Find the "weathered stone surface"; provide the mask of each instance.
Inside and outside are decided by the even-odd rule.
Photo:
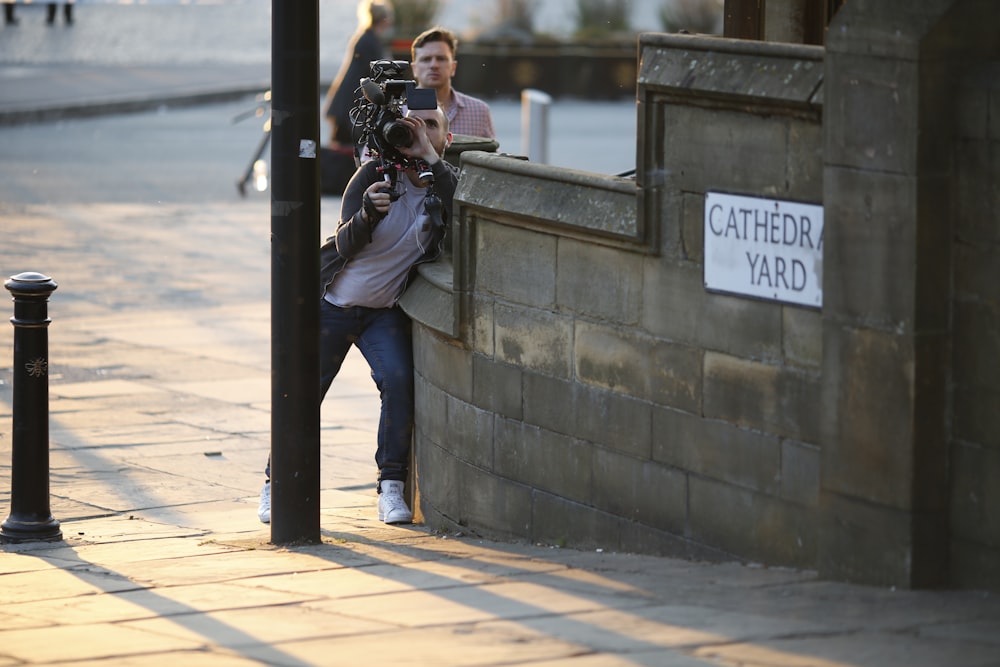
[[[756,362],[711,352],[705,354],[704,389],[704,416],[745,427],[813,443],[820,442],[819,422],[820,412],[820,379],[818,375],[791,368]]]
[[[582,315],[626,325],[635,325],[639,320],[643,286],[642,275],[642,255],[563,238],[559,243],[557,255],[556,300],[560,310],[564,309]]]
[[[825,367],[841,369],[836,375],[829,373],[824,375],[825,433],[822,456],[823,484],[825,490],[900,509],[912,510],[914,501],[912,483],[916,464],[913,443],[914,407],[911,398],[914,392],[914,359],[910,338],[868,330],[845,331],[841,329],[826,335]],[[839,415],[851,415],[848,420]]]
[[[653,460],[699,475],[749,489],[777,494],[781,480],[781,451],[779,439],[775,436],[737,426],[723,421],[707,420],[696,415],[658,406],[653,413],[654,427]]]
[[[496,362],[491,358],[478,354],[473,354],[473,404],[496,414],[513,419],[523,419],[525,394],[522,388],[522,377],[524,373],[520,367]]]
[[[544,221],[545,227],[562,226],[568,231],[588,230],[599,235],[626,241],[640,240],[635,211],[636,184],[632,179],[610,177],[542,165],[484,152],[472,152],[463,155],[463,172],[455,196],[460,216],[464,206],[489,209],[492,215],[512,215],[522,219]],[[498,200],[496,193],[508,194]]]
[[[815,562],[817,551],[817,533],[813,514],[801,506],[785,502],[775,497],[692,475],[689,479],[689,536],[696,541],[761,562],[781,562],[789,565],[806,567]]]
[[[560,377],[569,377],[572,366],[572,321],[551,312],[529,309],[497,303],[494,309],[496,360]]]
[[[647,260],[645,264],[644,281],[643,328],[656,336],[710,350],[724,351],[735,355],[757,359],[776,360],[781,359],[782,323],[782,307],[777,304],[722,294],[714,294],[704,291],[703,267],[690,263],[672,263]]]
[[[482,221],[477,227],[476,274],[475,288],[481,292],[494,295],[504,300],[541,308],[552,308],[556,297],[557,237]]]
[[[532,373],[524,375],[524,421],[560,433],[603,445],[609,448],[644,459],[649,460],[652,424],[650,403],[612,392],[570,381]]]
[[[745,104],[749,99],[772,105],[779,101],[789,106],[798,104],[806,108],[823,80],[822,48],[802,45],[769,45],[765,48],[719,40],[710,41],[678,35],[646,36],[643,42],[639,85],[654,90],[684,91],[719,98],[738,99]]]
[[[683,534],[687,515],[687,475],[679,469],[645,459],[641,459],[598,448],[594,450],[593,465],[593,478],[602,482],[594,484],[592,505],[611,514],[679,535]]]
[[[692,411],[698,408],[701,394],[701,351],[695,348],[599,325],[579,322],[576,328],[575,362],[576,376],[583,382],[635,397]]]
[[[496,436],[494,469],[497,475],[551,493],[579,502],[587,502],[593,490],[592,466],[594,446],[583,441],[515,421],[498,418],[495,427]]]
[[[995,549],[1000,548],[1000,484],[995,483],[1000,477],[1000,447],[982,447],[957,443],[951,447],[950,465],[953,488],[950,505],[951,530],[955,540],[971,542]]]
[[[947,576],[948,541],[939,539],[947,518],[943,513],[926,514],[909,512],[847,497],[823,488],[820,495],[819,550],[819,572],[822,577],[882,586],[921,587],[940,585]]]
[[[873,173],[831,166],[827,168],[824,190],[829,195],[825,203],[824,258],[824,313],[865,326],[894,330],[913,331],[915,316],[913,310],[916,297],[916,229],[912,217],[917,195],[917,181],[913,178],[878,172]],[[852,192],[850,201],[836,194]]]
[[[445,339],[426,329],[416,328],[414,334],[414,365],[427,379],[431,384],[447,389],[450,394],[470,402],[473,392],[472,354],[453,340]]]
[[[620,548],[620,534],[621,519],[593,507],[539,491],[533,493],[533,509],[532,540],[537,543],[559,546],[577,544],[584,548],[595,548],[607,550],[616,550]]]
[[[822,316],[820,311],[810,309],[787,306],[782,309],[782,347],[783,357],[790,365],[811,369],[820,369],[822,362]]]

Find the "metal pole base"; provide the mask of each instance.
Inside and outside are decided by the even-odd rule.
[[[47,520],[40,521],[20,520],[10,516],[0,527],[0,543],[19,543],[33,541],[56,541],[63,540],[59,522],[50,516]]]

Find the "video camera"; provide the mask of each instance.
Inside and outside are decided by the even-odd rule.
[[[421,110],[437,108],[436,92],[432,89],[418,88],[415,82],[406,78],[413,75],[408,61],[384,60],[371,61],[370,76],[360,80],[361,96],[350,113],[359,145],[367,146],[371,156],[406,166],[409,159],[397,149],[412,145],[414,138],[408,125],[398,122],[403,116],[401,109],[405,105],[408,109]]]

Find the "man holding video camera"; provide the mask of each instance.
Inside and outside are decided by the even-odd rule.
[[[398,304],[415,266],[439,258],[458,177],[457,169],[441,158],[452,137],[445,113],[437,106],[429,109],[411,109],[393,122],[392,135],[406,135],[403,141],[391,146],[391,160],[379,156],[359,166],[344,191],[340,219],[335,233],[321,247],[320,362],[321,397],[325,395],[352,345],[356,345],[368,362],[381,397],[381,412],[375,457],[378,469],[378,519],[387,523],[411,523],[413,515],[402,494],[408,473],[414,419],[413,358],[410,320]],[[262,523],[270,523],[269,462],[257,512]]]

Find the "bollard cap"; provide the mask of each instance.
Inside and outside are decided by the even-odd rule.
[[[52,278],[37,272],[23,272],[9,278],[5,283],[5,288],[15,295],[32,296],[46,296],[56,289],[58,285]]]

